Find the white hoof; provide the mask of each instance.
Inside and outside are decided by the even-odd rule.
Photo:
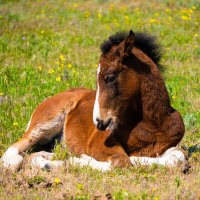
[[[19,170],[23,163],[23,158],[19,153],[17,149],[13,147],[8,148],[7,150],[2,157],[0,161],[2,163],[3,167],[7,168],[15,172],[15,171]]]
[[[186,161],[186,158],[183,152],[176,147],[173,147],[164,152],[161,156],[153,158],[151,157],[139,157],[131,156],[130,159],[133,165],[137,164],[146,165],[158,164],[166,166],[177,166],[178,164]]]
[[[169,166],[175,166],[180,163],[182,163],[186,161],[186,159],[185,155],[182,151],[175,147],[173,147],[169,149],[160,157],[164,159],[161,159],[161,162],[162,160],[161,164]]]
[[[64,166],[65,162],[60,160],[50,160],[48,159],[52,159],[53,153],[45,152],[44,151],[42,152],[35,153],[35,154],[31,160],[31,167],[34,168],[46,169],[47,170],[56,169],[60,167]]]

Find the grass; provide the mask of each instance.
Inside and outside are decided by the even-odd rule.
[[[188,1],[179,0],[145,1],[110,1],[97,0],[93,1],[75,0],[70,2],[61,0],[55,1],[39,0],[35,1],[25,0],[6,1],[0,0],[0,157],[8,146],[20,138],[34,109],[45,97],[53,95],[69,88],[83,86],[89,88],[95,88],[95,82],[96,70],[100,53],[99,44],[110,35],[120,30],[146,31],[157,36],[165,53],[161,63],[167,68],[164,74],[167,87],[174,107],[182,114],[186,127],[186,133],[180,145],[185,147],[190,156],[189,160],[192,167],[188,175],[182,174],[180,168],[170,169],[159,166],[145,167],[139,166],[124,170],[115,170],[107,173],[103,173],[87,168],[80,168],[73,166],[69,166],[61,170],[52,172],[27,170],[22,170],[16,174],[1,170],[0,183],[0,199],[109,199],[111,196],[116,199],[199,199],[200,174],[199,170],[200,164],[200,153],[199,149],[200,139],[200,54],[200,20],[199,16],[200,4],[198,0]]]

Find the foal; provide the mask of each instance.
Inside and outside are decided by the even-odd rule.
[[[96,169],[107,170],[111,167],[123,167],[138,162],[142,164],[150,164],[154,163],[166,165],[175,165],[180,161],[184,161],[185,157],[183,153],[175,147],[182,138],[184,133],[184,126],[180,114],[171,107],[169,97],[162,78],[158,69],[160,56],[158,48],[153,39],[147,35],[138,33],[135,35],[131,30],[130,33],[118,33],[111,37],[105,42],[101,46],[102,53],[97,74],[97,92],[90,90],[81,88],[73,89],[58,94],[47,99],[39,105],[33,113],[27,127],[26,131],[20,140],[11,146],[4,154],[1,159],[3,166],[17,171],[21,166],[23,162],[22,153],[37,144],[44,145],[50,143],[56,136],[63,135],[63,142],[76,157],[68,159],[72,164],[77,163],[81,165],[89,165]],[[52,153],[44,152],[34,153],[31,162],[32,166],[36,166],[42,168],[50,168],[62,166],[64,163],[61,161],[51,161]]]
[[[155,157],[162,154],[171,147],[175,147],[180,141],[184,134],[184,124],[181,116],[170,104],[170,99],[163,80],[159,71],[159,62],[161,54],[158,46],[154,43],[154,38],[140,33],[135,35],[131,30],[129,34],[125,33],[118,33],[110,38],[101,45],[102,54],[100,58],[97,79],[97,92],[94,109],[93,120],[97,127],[101,130],[108,129],[112,131],[111,136],[118,139],[129,156],[144,156]]]

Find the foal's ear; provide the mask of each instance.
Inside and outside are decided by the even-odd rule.
[[[131,30],[130,30],[129,34],[125,40],[124,47],[124,53],[125,55],[129,55],[130,54],[135,42],[135,35],[133,31]]]

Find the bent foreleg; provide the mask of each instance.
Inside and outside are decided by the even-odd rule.
[[[157,164],[165,166],[176,166],[177,164],[187,162],[187,160],[185,154],[181,150],[176,147],[171,147],[161,155],[157,157],[143,157],[131,156],[130,159],[133,165],[137,164],[146,165],[150,165]]]

